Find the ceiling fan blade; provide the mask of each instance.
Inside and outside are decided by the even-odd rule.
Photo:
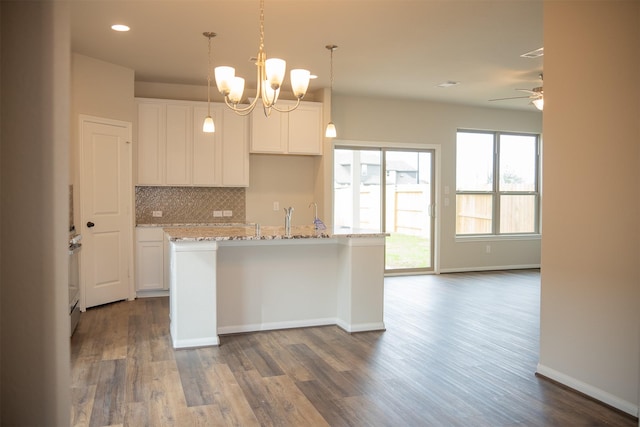
[[[518,97],[510,97],[504,98],[490,99],[487,101],[499,101],[503,100],[518,99],[522,99],[531,98],[528,96],[520,96]]]

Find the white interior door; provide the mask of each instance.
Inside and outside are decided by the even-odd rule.
[[[130,123],[85,116],[81,116],[80,164],[81,176],[81,233],[83,237],[82,270],[83,281],[81,298],[85,308],[134,297],[130,275],[132,259],[132,214],[131,210],[132,190],[132,172],[131,127]]]

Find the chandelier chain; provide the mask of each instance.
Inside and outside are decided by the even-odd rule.
[[[263,51],[264,49],[264,0],[260,0],[260,38],[259,51]]]
[[[234,67],[222,66],[215,68],[215,79],[219,91],[224,97],[225,104],[238,115],[248,115],[253,111],[258,101],[262,101],[263,108],[266,116],[270,115],[272,109],[280,112],[287,113],[296,109],[307,91],[310,75],[309,70],[301,69],[291,70],[291,84],[296,101],[294,105],[289,108],[280,108],[276,106],[286,69],[286,61],[278,58],[267,58],[264,48],[265,42],[265,23],[264,0],[260,0],[259,27],[259,48],[255,61],[257,79],[255,97],[245,106],[241,106],[244,89],[244,78],[236,77]]]

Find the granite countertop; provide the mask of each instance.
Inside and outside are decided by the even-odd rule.
[[[290,239],[322,239],[336,237],[383,237],[388,235],[388,233],[358,231],[351,229],[342,229],[336,230],[332,233],[328,230],[316,230],[313,225],[301,226],[292,226],[290,235],[286,236],[284,226],[261,226],[259,234],[256,233],[256,224],[242,225],[227,225],[203,226],[202,224],[193,226],[182,226],[173,227],[164,225],[164,230],[170,241],[216,241],[239,240],[267,240]]]

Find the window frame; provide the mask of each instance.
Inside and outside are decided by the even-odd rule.
[[[541,234],[541,135],[537,133],[462,129],[456,129],[456,189],[455,193],[456,197],[455,220],[456,226],[455,235],[456,239],[492,238],[497,237],[504,238],[531,237],[538,238]],[[489,135],[493,136],[492,158],[493,162],[492,169],[493,177],[491,191],[482,191],[478,190],[466,191],[458,189],[457,176],[458,163],[457,156],[459,133],[473,133]],[[535,137],[534,191],[504,191],[500,189],[500,146],[501,136],[512,136]],[[457,229],[458,195],[490,195],[492,200],[491,215],[491,232],[487,233],[459,234]],[[534,196],[534,231],[528,232],[500,232],[500,224],[501,196],[518,196],[520,195],[529,196]]]

